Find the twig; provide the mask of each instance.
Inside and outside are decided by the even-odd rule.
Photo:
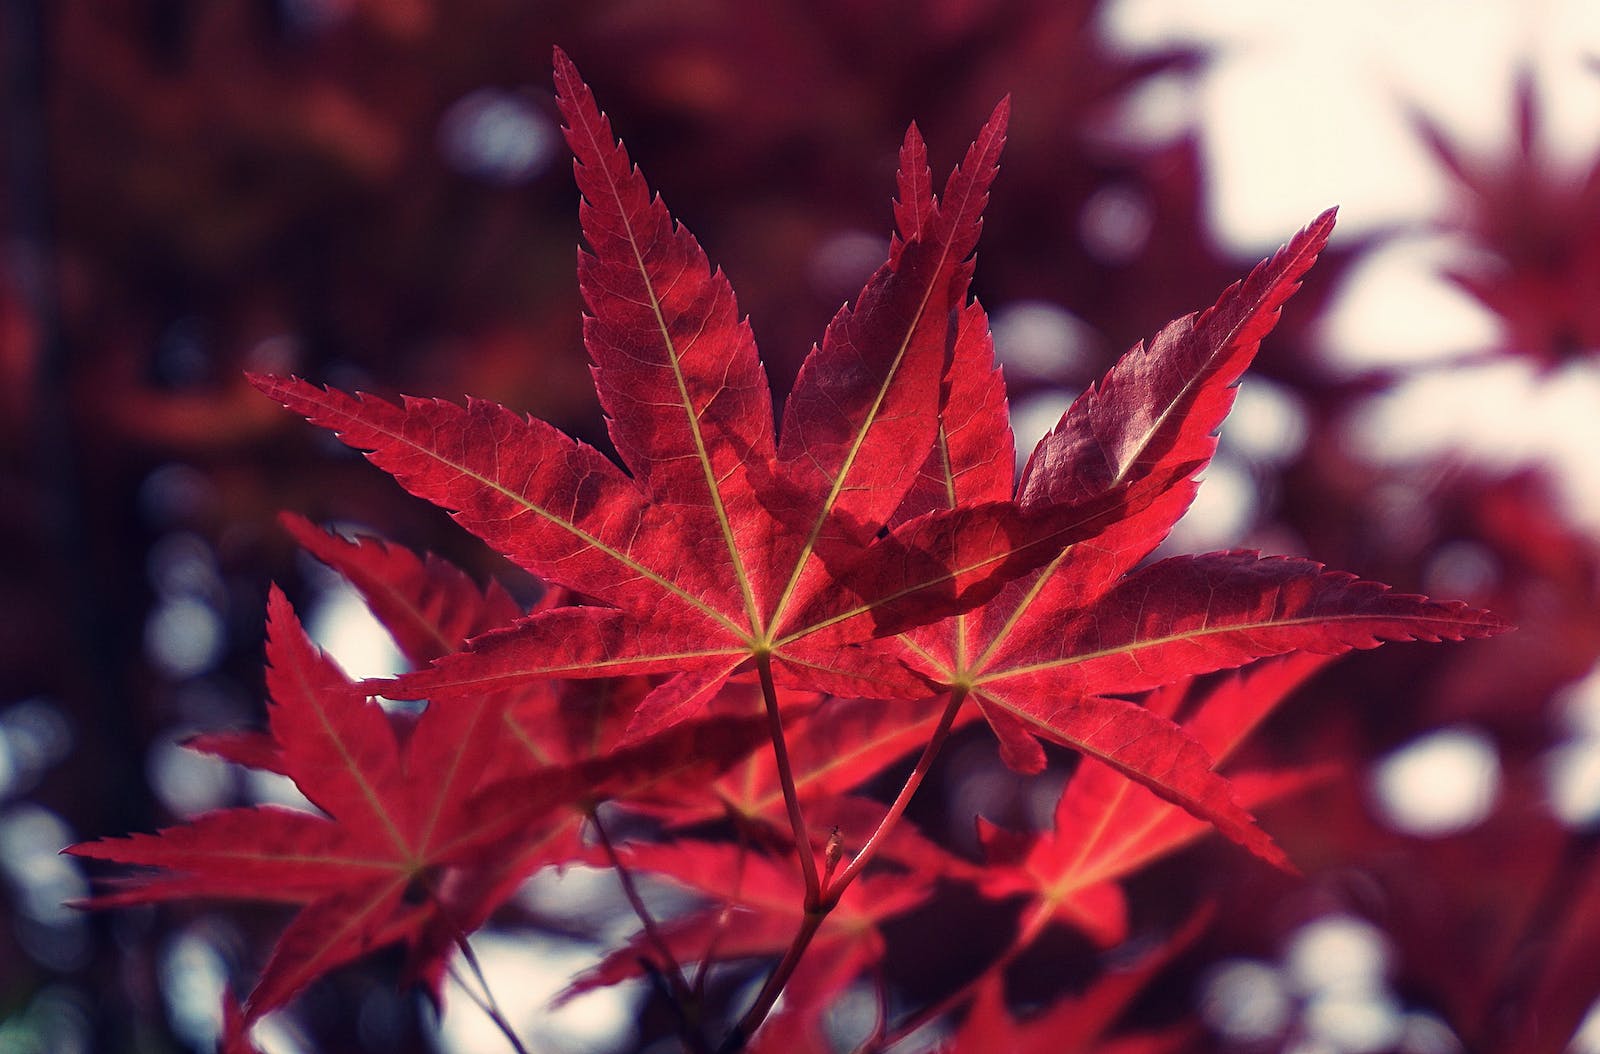
[[[680,1018],[684,1026],[684,1038],[696,1050],[702,1049],[704,1045],[697,1036],[695,998],[675,957],[639,893],[630,871],[622,861],[607,833],[595,807],[588,810],[588,817],[596,832],[600,844],[610,864],[616,873],[625,896],[642,926],[646,939],[661,960],[662,978],[674,1001],[678,1004]]]
[[[827,915],[827,909],[807,910],[797,932],[783,958],[765,983],[756,1000],[719,1047],[718,1054],[736,1054],[744,1048],[755,1031],[767,1017],[811,941]]]
[[[830,909],[880,848],[891,830],[905,811],[951,731],[955,719],[966,697],[966,688],[956,688],[951,693],[950,699],[933,734],[890,808],[861,850],[829,885],[824,895],[824,902]]]
[[[506,1037],[516,1054],[529,1054],[501,1009],[496,999],[478,960],[465,935],[457,928],[455,934],[455,942],[472,973],[482,994],[467,983],[452,963],[447,966],[451,976],[467,995],[470,1000],[482,1010]]]
[[[770,719],[774,727],[774,745],[778,755],[779,773],[807,880],[806,914],[787,951],[763,986],[756,999],[718,1049],[718,1054],[735,1054],[742,1050],[772,1009],[816,933],[845,890],[882,845],[891,828],[900,819],[946,739],[967,693],[964,688],[955,689],[936,729],[886,815],[850,864],[822,890],[817,878],[815,861],[808,838],[804,838],[804,824],[782,735],[769,663],[764,658],[759,666]]]

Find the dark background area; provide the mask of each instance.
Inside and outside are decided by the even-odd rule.
[[[1198,50],[1125,56],[1103,41],[1096,1],[545,3],[504,0],[7,0],[0,6],[6,164],[0,175],[0,552],[0,1050],[179,1052],[204,1043],[208,1026],[192,995],[224,972],[251,976],[250,939],[278,916],[210,905],[85,915],[60,904],[88,892],[88,876],[58,848],[278,792],[174,749],[184,734],[260,720],[262,604],[273,579],[309,608],[336,603],[275,522],[279,509],[367,529],[531,593],[533,586],[432,508],[244,384],[244,369],[292,372],[352,389],[501,401],[605,447],[580,338],[575,195],[548,85],[551,45],[570,52],[651,181],[733,281],[780,396],[809,346],[887,247],[896,146],[913,118],[945,171],[1000,96],[1012,93],[1014,121],[979,254],[975,292],[993,314],[1015,402],[1070,397],[1135,341],[1214,298],[1255,261],[1219,249],[1205,210],[1208,174],[1195,132],[1146,142],[1123,127],[1124,102],[1153,78],[1196,78],[1214,57]],[[1513,636],[1454,647],[1399,646],[1348,658],[1320,674],[1256,736],[1252,761],[1327,766],[1331,778],[1264,816],[1307,876],[1281,876],[1212,841],[1135,878],[1136,927],[1162,928],[1212,900],[1215,922],[1135,1006],[1139,1023],[1199,1018],[1194,1048],[1227,1051],[1561,1051],[1600,990],[1600,806],[1562,797],[1560,767],[1600,780],[1600,690],[1580,688],[1600,652],[1600,549],[1538,470],[1490,471],[1462,455],[1397,465],[1363,460],[1349,433],[1362,408],[1403,379],[1402,370],[1328,371],[1314,342],[1318,320],[1352,268],[1384,241],[1379,234],[1337,240],[1264,347],[1252,377],[1304,442],[1230,455],[1250,505],[1226,543],[1305,555],[1400,588],[1491,606],[1521,627]],[[1450,277],[1499,320],[1501,337],[1460,364],[1522,359],[1544,377],[1592,366],[1600,335],[1600,180],[1556,180],[1530,144],[1538,101],[1509,98],[1502,157],[1471,165],[1430,125],[1416,130],[1455,189]],[[423,1008],[394,993],[383,957],[302,999],[292,1027],[327,1050],[435,1050]],[[970,849],[973,808],[1012,826],[1049,821],[1038,791],[1005,773],[984,733],[954,743],[915,819]],[[1008,924],[969,896],[893,933],[890,973],[911,997],[934,998],[953,976],[943,934]],[[1424,787],[1486,796],[1429,832],[1396,821],[1382,790],[1421,757]],[[1383,959],[1355,988],[1317,990],[1292,958],[1309,931]],[[1042,992],[1078,985],[1113,962],[1068,933],[1027,960]],[[1363,1012],[1389,1022],[1366,1047],[1350,1030]],[[1262,1028],[1216,1008],[1258,1007]]]

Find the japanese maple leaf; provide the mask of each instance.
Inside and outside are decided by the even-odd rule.
[[[624,748],[625,729],[634,710],[651,689],[649,679],[637,675],[580,681],[531,680],[509,691],[456,698],[440,704],[455,719],[444,736],[430,726],[442,771],[453,771],[462,758],[470,762],[480,785],[499,783],[499,791],[515,800],[522,785],[540,783],[549,772],[584,771],[593,775],[594,784],[565,811],[546,820],[537,835],[508,850],[496,863],[500,881],[513,884],[540,864],[583,859],[582,825],[599,799],[702,817],[719,814],[725,806],[705,791],[708,779],[759,744],[766,734],[750,686],[728,685],[714,705],[717,717],[681,727],[683,732],[656,741],[649,750]],[[461,648],[467,639],[507,624],[521,613],[514,601],[494,582],[481,590],[457,568],[432,554],[420,558],[405,548],[363,536],[350,540],[327,532],[294,514],[283,514],[280,521],[302,546],[352,583],[409,660],[418,665]],[[271,735],[233,732],[197,736],[187,744],[250,765],[283,772]],[[784,712],[799,715],[817,701],[791,695]],[[553,589],[539,601],[542,608],[558,607],[568,599]]]
[[[538,576],[600,603],[540,613],[384,693],[409,699],[466,694],[540,678],[672,673],[638,708],[630,735],[641,739],[697,712],[731,673],[752,660],[781,685],[851,695],[900,697],[926,694],[921,680],[875,650],[848,645],[973,604],[1004,581],[1099,528],[1122,499],[1098,494],[1093,508],[1046,501],[1026,515],[1008,500],[973,503],[902,521],[879,537],[934,442],[952,312],[964,302],[982,211],[1004,136],[1008,106],[1002,101],[937,199],[920,187],[920,227],[835,318],[798,373],[776,440],[768,383],[727,281],[645,185],[567,57],[556,52],[556,84],[582,200],[579,219],[590,250],[579,255],[579,280],[588,308],[584,337],[613,442],[631,477],[602,455],[543,424],[488,403],[406,399],[401,405],[319,388],[300,380],[258,376],[258,387],[357,447],[414,493],[453,510],[456,520]]]
[[[274,588],[269,601],[268,678],[272,760],[324,814],[267,806],[216,811],[160,832],[81,844],[68,850],[80,856],[160,869],[92,902],[99,907],[193,897],[243,898],[299,904],[301,909],[282,934],[228,1041],[242,1045],[244,1032],[258,1017],[283,1004],[312,979],[379,946],[405,940],[422,953],[423,973],[435,977],[442,955],[486,914],[479,864],[491,866],[508,844],[526,836],[528,824],[585,788],[575,776],[563,787],[553,779],[544,802],[520,801],[517,820],[508,824],[506,804],[493,795],[474,794],[479,765],[492,742],[461,727],[480,718],[467,708],[428,708],[402,746],[390,718],[307,639],[283,593]]]
[[[1172,558],[1135,571],[1186,509],[1195,491],[1194,474],[1209,461],[1238,379],[1332,230],[1332,212],[1325,214],[1205,311],[1170,324],[1147,347],[1137,346],[1079,398],[1035,450],[1015,485],[1005,396],[980,306],[967,307],[958,323],[937,444],[897,517],[1015,497],[1024,510],[1044,502],[1087,502],[1118,487],[1148,485],[1157,495],[1034,572],[1010,582],[982,607],[900,634],[905,660],[956,695],[974,699],[998,735],[1006,762],[1021,771],[1038,771],[1045,763],[1035,736],[1074,746],[1210,822],[1231,838],[1267,859],[1284,864],[1284,857],[1238,804],[1204,749],[1166,717],[1119,697],[1268,656],[1303,650],[1327,654],[1395,639],[1456,639],[1499,632],[1505,624],[1490,613],[1403,595],[1305,561],[1235,552]],[[910,206],[899,214],[903,235],[912,237],[931,207],[924,193],[901,183]]]
[[[1084,931],[1104,947],[1121,943],[1128,936],[1128,904],[1117,880],[1162,856],[1176,851],[1210,830],[1209,825],[1092,758],[1084,758],[1064,788],[1057,805],[1052,830],[1036,836],[1012,833],[978,818],[979,835],[989,867],[980,872],[979,885],[988,895],[1002,897],[1024,892],[1034,898],[1022,925],[1021,943],[1029,942],[1050,920],[1061,920]],[[1188,708],[1180,726],[1221,766],[1269,712],[1328,659],[1325,655],[1299,654],[1264,661],[1199,688],[1183,682],[1153,691],[1142,703],[1155,716],[1175,720]],[[1276,772],[1248,772],[1228,776],[1240,805],[1251,810],[1327,776],[1313,768]]]
[[[764,740],[762,719],[716,717],[681,726],[646,748],[561,750],[561,736],[542,736],[554,755],[523,756],[504,700],[429,706],[411,727],[387,714],[308,640],[283,594],[274,588],[269,603],[268,672],[270,733],[203,736],[199,748],[286,775],[325,815],[268,806],[214,812],[157,833],[72,846],[75,855],[159,869],[166,873],[136,878],[90,903],[101,907],[198,897],[268,900],[301,905],[240,1012],[231,1015],[228,1042],[243,1050],[248,1027],[317,977],[380,946],[404,941],[412,948],[410,970],[436,997],[446,960],[456,946],[536,867],[579,857],[578,824],[598,800],[652,793],[680,794],[703,783]],[[441,579],[492,611],[501,605],[495,590],[484,596],[453,568],[368,539],[347,543],[297,522],[293,529],[341,565],[431,569],[433,574],[389,590],[385,599],[415,615]],[[416,630],[413,645],[438,638],[439,623],[423,617],[400,621]],[[612,718],[613,741],[621,736],[614,709],[601,701],[587,709]],[[608,682],[583,685],[596,700]]]
[[[704,791],[708,779],[758,745],[766,734],[748,692],[725,691],[714,719],[697,722],[646,750],[623,748],[625,726],[651,684],[641,675],[580,681],[530,681],[508,691],[467,696],[439,704],[454,719],[445,727],[432,720],[424,730],[442,772],[453,772],[466,760],[480,786],[499,782],[499,792],[517,801],[525,785],[542,783],[550,773],[586,772],[594,781],[568,808],[545,820],[538,834],[498,856],[493,877],[505,887],[483,899],[498,904],[520,879],[541,864],[577,860],[583,855],[582,830],[594,804],[604,798],[636,807],[670,801],[675,810],[691,808],[704,815],[718,806]],[[504,590],[492,581],[482,591],[456,567],[431,554],[421,558],[402,547],[363,536],[348,541],[292,514],[282,514],[281,523],[302,546],[352,583],[408,659],[419,665],[460,648],[468,639],[511,622],[521,611]],[[271,767],[272,736],[234,732],[198,736],[188,744],[257,767]],[[561,590],[549,590],[538,606],[547,609],[567,602]],[[789,699],[787,712],[801,712],[815,701]],[[536,786],[531,788],[534,801],[544,800]],[[480,882],[491,877],[479,868]]]

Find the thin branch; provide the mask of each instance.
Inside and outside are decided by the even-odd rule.
[[[819,908],[805,912],[802,923],[780,963],[769,977],[752,1005],[719,1047],[717,1054],[738,1054],[767,1017],[827,915],[827,909]]]
[[[772,1009],[816,933],[845,890],[881,846],[888,833],[903,814],[949,734],[967,692],[956,688],[933,734],[883,820],[851,863],[823,890],[812,896],[812,883],[820,884],[815,872],[815,860],[808,839],[803,837],[804,825],[783,740],[769,664],[764,659],[759,667],[770,720],[774,728],[774,742],[780,775],[807,878],[807,908],[802,922],[786,953],[763,986],[755,1001],[718,1049],[718,1054],[735,1054],[742,1050]]]
[[[630,871],[621,860],[599,817],[597,808],[589,808],[588,815],[602,848],[618,879],[631,908],[640,921],[647,940],[664,964],[659,967],[645,961],[647,971],[662,984],[677,1012],[681,1037],[692,1054],[709,1054],[709,1047],[701,1032],[698,998],[686,981],[683,971],[639,893]]]
[[[456,943],[477,982],[481,995],[460,974],[452,962],[448,966],[449,973],[474,1004],[479,1007],[505,1036],[516,1054],[529,1054],[497,1002],[479,962],[465,935],[457,928],[455,936]]]
[[[421,881],[423,890],[439,916],[451,929],[453,940],[477,982],[478,990],[469,985],[456,969],[453,962],[447,962],[447,970],[471,1001],[483,1011],[506,1037],[517,1054],[529,1054],[501,1009],[473,948],[470,944],[466,930],[454,917],[448,905],[439,895],[430,877],[424,877]]]
[[[690,1054],[710,1054],[709,1046],[701,1033],[698,1002],[686,1004],[681,989],[672,983],[657,964],[646,956],[640,956],[638,960],[644,973],[649,977],[653,990],[665,998],[674,1011],[679,1027],[679,1034]]]
[[[955,688],[951,693],[949,701],[932,736],[888,811],[860,851],[829,885],[823,896],[823,903],[831,908],[881,847],[888,835],[905,811],[947,738],[967,694],[965,688]]]
[[[674,997],[687,1007],[692,997],[680,966],[638,891],[630,871],[621,860],[600,819],[597,807],[588,810],[588,818],[596,832],[598,840],[611,866],[617,874],[621,887],[633,911],[640,921],[647,940],[662,961],[666,980]]]

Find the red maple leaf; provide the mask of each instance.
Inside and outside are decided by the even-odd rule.
[[[1018,941],[1026,945],[1049,921],[1062,920],[1086,932],[1104,947],[1121,943],[1128,936],[1128,905],[1118,880],[1158,858],[1176,851],[1210,830],[1207,824],[1127,779],[1110,766],[1085,757],[1059,797],[1052,830],[1034,837],[1006,831],[979,817],[979,835],[989,865],[978,882],[987,895],[1001,897],[1021,892],[1033,898]],[[1221,765],[1271,709],[1328,660],[1316,654],[1301,654],[1262,662],[1202,687],[1183,682],[1153,691],[1141,704],[1154,715],[1174,721],[1187,709],[1180,726]],[[1314,768],[1280,772],[1229,774],[1239,804],[1251,810],[1329,775]]]
[[[427,708],[419,717],[387,714],[308,640],[285,597],[274,587],[269,604],[270,733],[218,732],[192,738],[186,746],[287,776],[324,815],[269,806],[218,811],[155,833],[71,846],[74,855],[160,869],[161,873],[130,879],[90,904],[109,906],[198,897],[265,900],[301,905],[244,1005],[228,1013],[226,1044],[244,1051],[250,1026],[325,972],[386,944],[406,942],[411,950],[408,972],[438,998],[445,964],[458,945],[539,866],[581,857],[581,824],[602,798],[680,799],[761,743],[765,724],[754,716],[721,715],[683,725],[644,750],[617,748],[630,711],[649,686],[636,679],[541,684],[513,693]],[[352,580],[407,655],[418,660],[442,653],[518,608],[498,586],[481,591],[456,567],[371,538],[342,540],[294,516],[284,523],[302,544]]]
[[[767,382],[726,280],[648,191],[565,56],[557,53],[556,78],[583,199],[580,216],[591,251],[580,256],[579,281],[590,309],[584,332],[614,443],[633,475],[544,424],[490,404],[408,399],[400,406],[287,379],[257,377],[262,389],[360,449],[413,492],[452,509],[458,521],[535,574],[607,605],[546,611],[479,645],[469,663],[441,665],[386,692],[408,698],[458,695],[541,677],[673,672],[638,709],[633,732],[639,739],[696,713],[730,674],[753,660],[786,686],[880,697],[920,696],[922,681],[862,643],[892,624],[924,622],[982,599],[1002,582],[1100,528],[1122,495],[1085,507],[1044,502],[1029,516],[1007,500],[970,504],[907,520],[878,538],[934,442],[951,313],[963,302],[983,206],[1004,135],[1008,105],[1001,104],[946,185],[942,203],[924,208],[921,226],[837,316],[800,371],[784,411],[781,443],[775,440]]]
[[[482,719],[468,708],[429,708],[402,745],[389,716],[308,640],[284,595],[274,588],[269,604],[268,674],[271,759],[324,814],[268,806],[223,810],[159,832],[77,845],[68,850],[78,856],[162,869],[162,873],[128,880],[125,889],[97,897],[97,906],[197,897],[256,899],[300,905],[243,1008],[228,1042],[242,1044],[245,1029],[261,1015],[281,1005],[312,979],[377,947],[403,940],[413,945],[419,974],[433,978],[458,936],[480,924],[488,909],[483,895],[507,842],[526,838],[526,824],[506,824],[504,803],[492,794],[477,793],[478,768],[493,741],[465,727]],[[522,819],[528,824],[563,800],[554,792],[541,803],[521,803]],[[451,744],[450,756],[441,756],[441,744]]]
[[[1121,696],[1293,650],[1329,654],[1397,639],[1455,639],[1498,632],[1505,624],[1486,612],[1389,593],[1386,588],[1303,561],[1236,552],[1173,558],[1136,570],[1182,515],[1195,492],[1194,474],[1209,461],[1240,376],[1333,228],[1329,211],[1220,298],[1213,308],[1170,324],[1148,346],[1136,346],[1075,403],[1038,445],[1014,487],[1023,510],[1048,502],[1088,503],[1118,487],[1153,485],[1156,494],[1090,539],[1064,549],[1048,565],[1006,585],[997,597],[975,610],[901,634],[906,661],[951,690],[953,707],[968,695],[976,701],[1000,738],[1003,757],[1018,771],[1038,772],[1045,762],[1034,736],[1073,746],[1184,807],[1267,860],[1286,861],[1237,803],[1204,749],[1168,719]],[[1011,445],[1004,395],[980,307],[968,307],[957,335],[938,442],[900,515],[1004,498],[1013,492]]]

